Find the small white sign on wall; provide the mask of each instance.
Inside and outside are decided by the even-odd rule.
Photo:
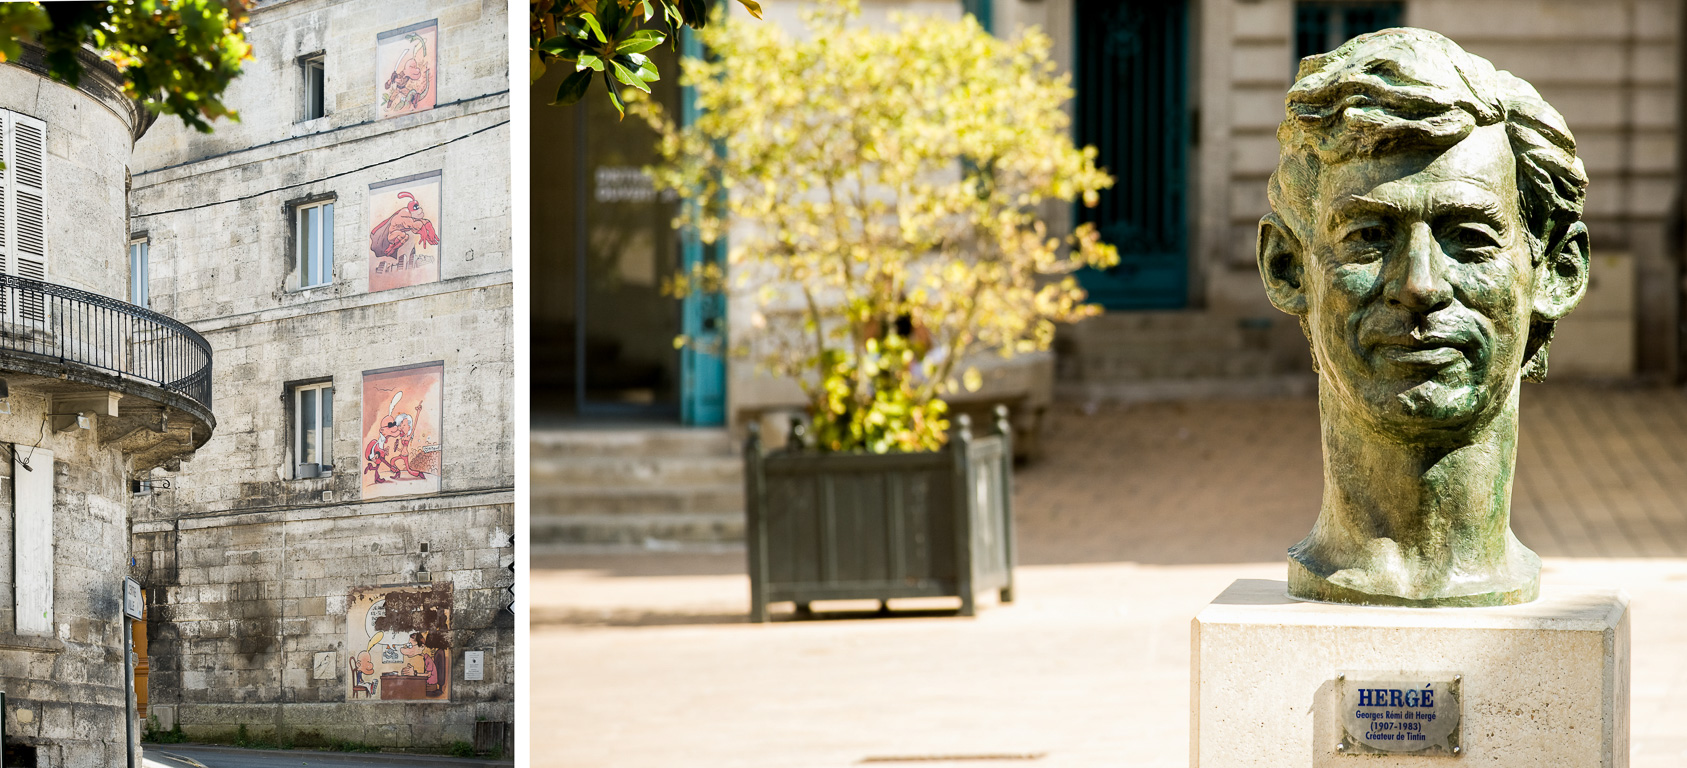
[[[480,681],[484,679],[484,651],[464,651],[464,681]]]
[[[126,577],[124,581],[124,614],[133,620],[142,620],[144,615],[144,601],[140,584],[135,579]]]

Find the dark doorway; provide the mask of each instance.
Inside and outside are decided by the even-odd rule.
[[[538,425],[589,418],[621,420],[679,421],[682,358],[673,341],[682,333],[682,302],[663,293],[663,284],[681,267],[682,241],[672,224],[680,208],[672,195],[657,192],[641,168],[654,163],[656,134],[637,117],[620,118],[598,82],[580,103],[566,107],[548,106],[567,71],[556,65],[532,89],[532,280],[531,289],[532,421]],[[678,55],[665,44],[649,51],[663,77],[653,85],[653,95],[669,115],[681,115]]]
[[[1104,241],[1117,247],[1121,263],[1109,270],[1083,270],[1077,275],[1093,301],[1111,310],[1184,308],[1189,291],[1187,196],[1187,161],[1191,130],[1188,105],[1188,10],[1184,0],[1078,0],[1075,4],[1077,38],[1075,66],[1077,142],[1098,147],[1098,163],[1117,179],[1114,188],[1103,192],[1096,208],[1078,207],[1077,221],[1096,224]]]

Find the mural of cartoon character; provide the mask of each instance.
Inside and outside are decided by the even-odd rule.
[[[443,657],[440,651],[447,646],[428,632],[411,632],[410,642],[400,648],[400,653],[406,658],[401,673],[426,678],[424,690],[426,696],[432,698],[440,697],[444,691],[441,668]]]
[[[433,99],[429,98],[432,91],[434,77],[432,58],[428,44],[419,34],[409,33],[404,38],[406,49],[390,71],[383,85],[383,104],[387,114],[402,114],[432,107]]]
[[[378,691],[379,678],[375,676],[375,667],[371,651],[383,639],[384,633],[377,632],[371,639],[367,649],[352,657],[349,661],[353,697],[360,692],[367,698],[375,698]]]
[[[387,269],[398,269],[416,262],[416,245],[435,246],[441,242],[432,220],[427,217],[422,205],[411,192],[399,192],[397,198],[409,201],[375,226],[371,231],[370,250],[379,259],[389,259],[393,262],[382,266]]]
[[[361,414],[364,465],[359,483],[365,499],[434,493],[440,492],[443,473],[441,423],[442,411],[443,363],[432,362],[364,372]],[[404,641],[403,635],[392,635],[389,642],[395,647]]]
[[[346,648],[350,656],[345,701],[451,701],[451,616],[453,608],[453,591],[451,583],[358,587],[350,591],[347,603]]]
[[[376,484],[409,479],[425,479],[425,474],[409,467],[411,445],[416,419],[422,413],[422,403],[418,401],[412,413],[394,413],[404,393],[399,391],[393,395],[386,419],[379,429],[378,436],[370,440],[366,447],[365,456],[366,462],[365,473],[373,471]],[[392,480],[383,480],[380,473],[383,467],[392,472]]]

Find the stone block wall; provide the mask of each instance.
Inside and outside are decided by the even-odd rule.
[[[100,446],[93,431],[74,429],[61,432],[41,428],[47,417],[47,399],[21,390],[18,381],[11,383],[11,413],[0,420],[0,440],[11,448],[0,462],[0,571],[6,575],[0,583],[0,689],[6,692],[8,742],[33,747],[42,765],[93,768],[123,764],[127,753],[124,741],[126,700],[121,579],[128,573],[127,462],[116,446]],[[31,472],[53,472],[52,632],[46,635],[18,634],[16,621],[13,478],[13,454],[32,461]]]
[[[401,747],[434,748],[456,741],[471,741],[476,720],[513,722],[513,617],[507,611],[513,537],[510,493],[477,505],[445,500],[390,501],[359,507],[307,508],[135,523],[136,577],[149,587],[152,705],[174,705],[185,732],[202,737],[227,736],[244,723],[253,735],[273,733],[277,738],[347,740]],[[346,600],[353,589],[377,585],[417,583],[423,573],[433,584],[453,584],[451,669],[455,676],[449,702],[394,702],[347,700]],[[486,652],[486,678],[479,682],[461,680],[463,651]]]
[[[301,743],[324,738],[430,751],[473,738],[476,721],[513,722],[514,621],[506,610],[514,536],[514,333],[510,206],[508,17],[503,3],[446,1],[406,4],[294,0],[254,10],[249,37],[257,56],[226,97],[243,119],[203,136],[163,119],[137,144],[130,228],[150,241],[153,307],[192,325],[214,347],[217,435],[176,471],[156,471],[157,488],[131,501],[134,574],[148,590],[151,706],[169,706],[186,733],[201,737],[230,736],[239,728]],[[347,603],[353,589],[416,583],[452,586],[448,701],[370,701],[351,695],[349,662],[364,648],[348,648]],[[438,492],[365,499],[364,376],[368,371],[440,363]],[[441,201],[427,211],[439,238],[439,280],[371,291],[371,238],[370,185],[439,171]],[[376,36],[432,19],[438,26],[436,107],[377,120]],[[295,477],[293,384],[332,381],[335,416],[327,477]],[[334,201],[333,271],[327,285],[300,288],[293,206],[324,199]],[[304,121],[301,56],[323,55],[327,115]],[[464,651],[486,652],[485,680],[464,681]]]

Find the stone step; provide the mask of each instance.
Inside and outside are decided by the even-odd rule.
[[[530,475],[532,487],[565,489],[689,486],[741,486],[743,482],[743,460],[738,454],[675,457],[540,455],[536,449],[531,462]]]
[[[565,515],[543,515],[536,512],[531,519],[531,543],[537,548],[576,545],[636,545],[646,548],[656,548],[666,544],[711,544],[740,543],[744,540],[745,520],[743,513],[662,514],[616,515],[583,514]]]
[[[533,460],[567,457],[605,458],[609,457],[659,458],[682,457],[737,456],[742,446],[723,428],[669,428],[604,429],[534,429],[530,435]]]
[[[1238,347],[1243,339],[1243,328],[1236,318],[1195,312],[1121,312],[1106,314],[1089,319],[1070,330],[1070,334],[1086,344],[1110,346],[1117,344],[1138,344],[1154,346],[1191,347]]]
[[[1269,352],[1253,350],[1182,350],[1175,354],[1132,354],[1114,349],[1084,354],[1075,361],[1071,378],[1084,381],[1120,381],[1162,379],[1188,379],[1214,377],[1250,377],[1267,376],[1280,373],[1277,359]]]
[[[722,484],[693,486],[677,485],[658,487],[608,487],[588,488],[542,487],[536,484],[532,488],[532,513],[535,519],[540,516],[672,514],[721,513],[728,512],[742,514],[744,507],[744,490],[742,485]]]

